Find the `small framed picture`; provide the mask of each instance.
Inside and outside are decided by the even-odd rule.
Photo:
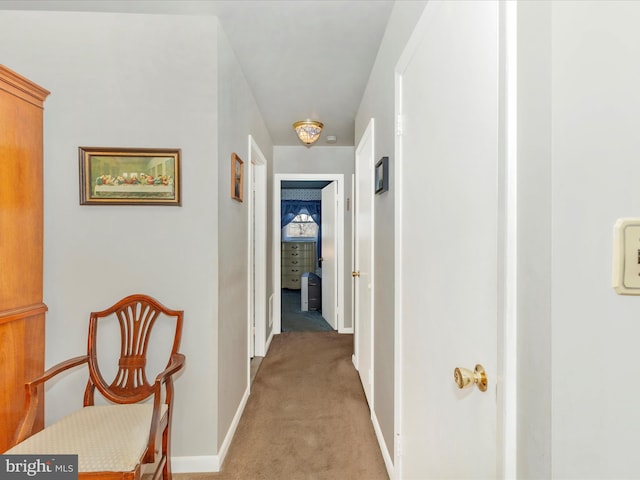
[[[375,193],[378,194],[382,193],[388,190],[388,174],[389,170],[388,161],[389,160],[387,156],[380,158],[375,167]]]
[[[240,202],[243,202],[243,198],[244,168],[243,161],[236,153],[232,153],[231,158],[231,198]]]
[[[80,189],[80,205],[181,205],[180,172],[180,149],[109,148],[87,147],[79,147]]]

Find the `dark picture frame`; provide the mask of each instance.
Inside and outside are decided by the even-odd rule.
[[[378,194],[388,191],[389,187],[388,181],[389,169],[388,163],[390,159],[386,156],[384,156],[376,163],[375,170],[375,193]]]
[[[150,205],[181,206],[181,149],[114,148],[110,147],[79,147],[80,205]]]
[[[244,178],[244,162],[236,153],[232,153],[231,158],[231,198],[237,201],[243,202]]]

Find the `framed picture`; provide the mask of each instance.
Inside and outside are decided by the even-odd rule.
[[[244,163],[241,159],[236,153],[232,153],[231,158],[231,198],[240,202],[244,201],[243,200],[244,167],[243,163]]]
[[[168,205],[181,206],[180,149],[107,148],[86,147],[79,147],[80,189],[80,205]]]
[[[388,173],[389,169],[388,162],[388,157],[384,156],[377,163],[375,167],[375,193],[378,194],[382,193],[388,190]]]

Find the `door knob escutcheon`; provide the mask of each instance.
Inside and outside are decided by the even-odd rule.
[[[455,368],[454,373],[454,379],[459,389],[461,389],[476,385],[481,392],[486,392],[488,383],[485,371],[482,365],[478,364],[473,371],[463,368]]]

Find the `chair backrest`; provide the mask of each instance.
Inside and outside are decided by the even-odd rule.
[[[147,369],[149,340],[153,328],[157,321],[175,321],[175,333],[166,366],[170,365],[172,356],[178,352],[182,331],[183,311],[170,310],[153,298],[142,294],[134,294],[123,299],[108,309],[90,314],[88,345],[89,380],[85,391],[84,406],[93,405],[95,388],[110,402],[130,404],[145,400],[154,392],[154,384],[149,382]],[[111,383],[105,380],[98,364],[98,324],[102,321],[113,321],[118,320],[120,333],[120,352],[116,374]]]

